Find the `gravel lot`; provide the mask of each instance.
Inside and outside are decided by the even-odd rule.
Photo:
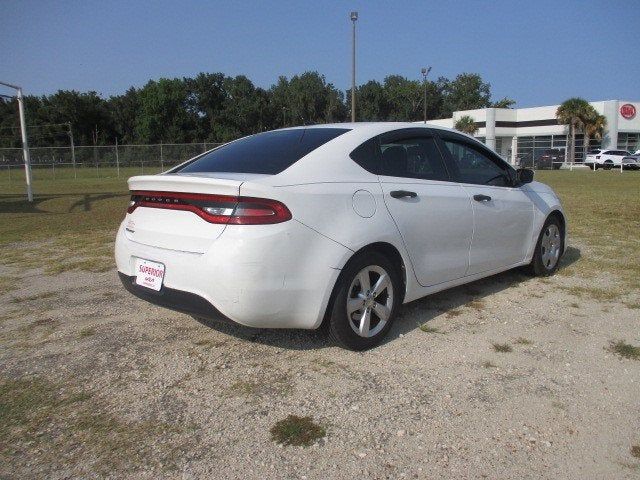
[[[252,330],[224,324],[203,324],[187,316],[149,305],[124,292],[113,269],[104,273],[72,272],[44,276],[41,270],[1,267],[0,274],[14,276],[17,288],[0,296],[0,478],[126,477],[131,478],[496,478],[639,479],[640,463],[632,447],[640,444],[640,361],[624,358],[610,351],[611,342],[622,340],[640,346],[638,297],[598,300],[578,294],[581,280],[562,273],[543,281],[512,271],[405,305],[385,345],[360,354],[330,346],[321,332]],[[327,434],[308,447],[277,444],[269,430],[288,415],[310,416]],[[589,249],[574,244],[564,264],[578,262]],[[610,288],[610,278],[604,273],[594,281],[603,288]]]

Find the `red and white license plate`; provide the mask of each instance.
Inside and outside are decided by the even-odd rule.
[[[158,291],[161,289],[166,267],[161,263],[151,261],[143,259],[136,258],[135,262],[136,280],[136,284],[142,286]]]

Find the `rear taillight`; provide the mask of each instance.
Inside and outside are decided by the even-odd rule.
[[[207,222],[217,224],[253,225],[262,224],[272,224],[284,222],[292,218],[290,211],[284,204],[276,200],[250,197],[169,192],[133,191],[127,213],[131,213],[141,207],[188,211],[197,215]]]

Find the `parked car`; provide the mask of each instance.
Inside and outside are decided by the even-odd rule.
[[[117,234],[115,253],[118,272],[125,289],[144,300],[201,318],[226,319],[251,327],[316,329],[326,322],[331,337],[343,347],[360,351],[378,344],[389,331],[401,304],[519,266],[527,266],[535,275],[553,275],[565,248],[566,221],[559,199],[549,186],[533,181],[533,170],[516,170],[476,139],[449,129],[393,123],[365,123],[297,127],[261,133],[231,142],[194,158],[163,174],[130,177],[131,202]]]
[[[631,155],[628,151],[616,150],[596,149],[589,151],[585,159],[584,164],[595,170],[599,168],[610,169],[617,165],[619,167],[621,164],[623,157]]]
[[[543,153],[539,158],[537,164],[537,169],[560,169],[561,165],[564,163],[565,159],[564,151],[561,149],[546,149]]]
[[[623,157],[622,162],[622,168],[626,170],[640,170],[640,154],[634,154],[634,155]]]

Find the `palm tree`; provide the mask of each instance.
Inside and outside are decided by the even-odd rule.
[[[575,97],[567,100],[559,106],[556,113],[556,117],[559,123],[570,126],[570,150],[569,157],[567,160],[573,163],[575,160],[575,138],[576,130],[582,130],[584,127],[584,119],[588,118],[590,110],[594,109],[585,99]]]
[[[468,115],[464,115],[458,119],[455,123],[455,129],[462,132],[470,135],[474,135],[478,130],[478,128],[473,118]]]
[[[583,120],[584,124],[584,157],[585,159],[589,148],[590,138],[602,139],[607,122],[606,117],[597,113],[597,111],[592,107],[593,112]]]

